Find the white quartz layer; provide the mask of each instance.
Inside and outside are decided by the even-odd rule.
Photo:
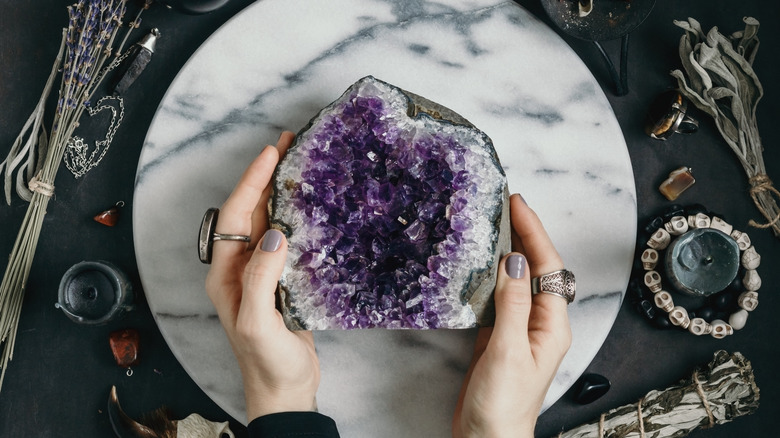
[[[148,133],[138,168],[133,212],[135,246],[143,287],[160,330],[187,372],[215,402],[240,421],[246,421],[239,370],[203,285],[208,268],[197,260],[196,237],[202,215],[208,207],[222,205],[247,164],[267,144],[274,144],[282,128],[296,131],[360,77],[371,75],[442,104],[461,114],[491,137],[508,177],[510,192],[519,192],[540,216],[569,269],[577,274],[577,299],[569,308],[574,341],[545,400],[545,408],[558,399],[585,369],[604,341],[618,312],[630,272],[636,228],[636,203],[632,169],[622,134],[606,98],[587,68],[556,34],[515,3],[492,0],[447,1],[337,0],[264,0],[251,5],[212,36],[184,67],[164,98]],[[470,361],[475,331],[317,331],[315,335],[323,372],[318,399],[320,411],[335,418],[343,437],[450,436],[450,423],[461,382]]]

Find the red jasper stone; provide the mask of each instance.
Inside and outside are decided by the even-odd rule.
[[[125,329],[115,331],[110,333],[110,346],[115,360],[118,365],[123,368],[128,368],[138,364],[139,360],[138,355],[139,351],[140,339],[138,331],[134,329]]]
[[[93,219],[97,222],[110,227],[114,226],[117,222],[119,217],[119,209],[116,207],[111,207],[110,209],[106,210],[95,216]]]

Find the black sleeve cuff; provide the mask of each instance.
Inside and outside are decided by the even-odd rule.
[[[283,412],[262,416],[252,420],[248,426],[248,434],[250,438],[290,438],[294,437],[321,438],[338,438],[339,434],[335,423],[331,418],[316,412]]]

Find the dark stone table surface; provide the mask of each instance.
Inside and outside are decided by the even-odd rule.
[[[61,169],[54,200],[50,202],[25,297],[13,361],[9,365],[0,396],[0,437],[52,436],[113,437],[105,408],[110,385],[117,385],[124,408],[133,418],[166,404],[177,419],[196,412],[211,420],[229,421],[237,436],[245,436],[245,428],[227,415],[198,388],[175,359],[158,330],[144,299],[134,255],[131,218],[134,175],[144,137],[160,100],[179,69],[211,33],[252,1],[232,0],[224,7],[208,15],[190,16],[174,13],[157,4],[143,15],[142,32],[157,26],[164,33],[150,66],[125,97],[126,117],[108,154],[100,165],[78,181]],[[699,112],[700,131],[692,136],[677,135],[662,143],[646,137],[641,126],[649,105],[658,93],[674,84],[668,72],[680,66],[676,48],[682,32],[671,20],[694,17],[707,29],[717,25],[726,34],[742,29],[742,16],[753,16],[763,23],[759,35],[761,44],[754,68],[763,84],[765,95],[756,112],[764,147],[764,156],[769,177],[780,178],[780,133],[775,124],[780,114],[780,30],[774,21],[780,17],[780,3],[755,0],[690,2],[659,0],[647,20],[631,34],[628,64],[629,94],[615,97],[602,59],[593,44],[562,35],[598,78],[612,104],[625,136],[635,173],[640,223],[672,205],[656,189],[671,169],[684,165],[693,168],[698,182],[677,201],[683,204],[701,203],[748,233],[762,258],[760,304],[744,329],[721,341],[673,330],[656,330],[634,311],[628,296],[610,334],[588,371],[608,376],[614,387],[603,397],[590,405],[577,405],[568,393],[539,418],[536,436],[550,436],[597,417],[604,410],[634,402],[651,389],[664,388],[691,374],[695,366],[707,364],[716,350],[740,351],[752,362],[761,395],[761,406],[755,414],[709,430],[694,431],[691,437],[775,436],[776,415],[780,412],[780,379],[776,376],[778,353],[776,346],[777,326],[780,242],[770,231],[747,229],[749,219],[761,219],[748,194],[749,185],[739,162],[719,135],[712,121]],[[38,99],[56,54],[62,26],[66,24],[68,0],[3,1],[0,22],[0,156],[4,157]],[[121,320],[99,327],[76,325],[55,308],[59,280],[68,268],[81,260],[111,260],[128,275],[138,296],[136,309]],[[126,327],[138,328],[142,339],[141,361],[131,377],[114,363],[108,344],[109,332]],[[4,267],[27,206],[15,197],[11,205],[0,204],[0,265]],[[117,225],[110,229],[92,221],[92,216],[121,200],[127,204]],[[526,8],[549,23],[538,1],[518,0]],[[618,58],[619,40],[603,42],[613,59]]]

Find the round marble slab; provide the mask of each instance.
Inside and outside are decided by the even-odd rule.
[[[139,269],[147,299],[161,332],[188,373],[215,402],[240,421],[246,422],[240,372],[203,285],[208,268],[197,260],[196,237],[203,211],[223,203],[246,166],[265,144],[274,143],[282,129],[299,130],[321,108],[335,99],[353,82],[368,74],[443,104],[464,116],[492,138],[509,179],[510,192],[520,192],[541,217],[567,265],[578,277],[578,299],[569,307],[574,341],[546,398],[545,409],[558,399],[585,369],[604,341],[618,312],[630,272],[636,229],[635,187],[627,149],[611,107],[588,69],[556,34],[512,1],[479,0],[439,2],[376,0],[263,0],[246,9],[213,35],[188,62],[169,89],[150,128],[138,167],[134,205],[134,237]],[[472,352],[475,330],[419,332],[371,330],[315,333],[323,373],[318,399],[320,411],[335,418],[343,436],[449,436],[452,413]]]

